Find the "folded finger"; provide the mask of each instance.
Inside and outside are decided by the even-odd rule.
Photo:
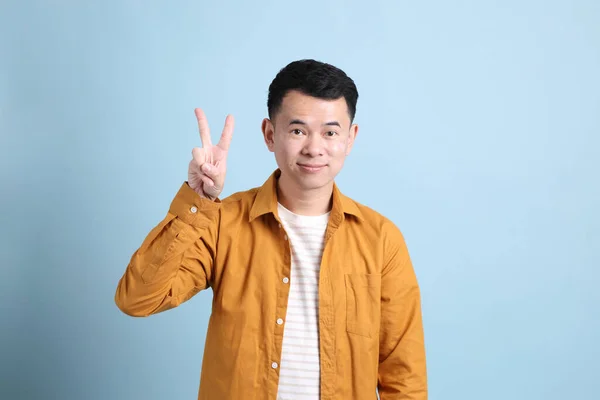
[[[201,168],[202,173],[203,173],[208,177],[213,180],[217,178],[219,171],[212,164],[208,163],[204,163]]]
[[[192,150],[192,155],[194,160],[198,166],[198,167],[202,167],[205,163],[210,162],[208,155],[208,154],[205,148],[199,148],[197,147]]]
[[[211,188],[215,186],[215,185],[214,181],[210,178],[206,176],[202,176],[201,179],[205,185],[206,186]]]

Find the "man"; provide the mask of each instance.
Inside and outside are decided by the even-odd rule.
[[[419,287],[402,234],[389,219],[341,194],[334,181],[353,145],[359,128],[354,122],[358,93],[354,82],[339,68],[312,60],[300,60],[283,67],[269,87],[268,116],[261,124],[266,146],[274,153],[278,168],[261,187],[219,199],[225,180],[227,154],[233,132],[234,118],[228,115],[219,144],[212,145],[206,117],[201,109],[196,111],[203,148],[194,148],[187,178],[172,202],[166,217],[150,232],[130,262],[116,289],[115,302],[124,313],[134,316],[149,316],[177,306],[204,289],[213,288],[213,301],[200,380],[199,399],[375,399],[377,389],[381,399],[427,399],[426,367]]]

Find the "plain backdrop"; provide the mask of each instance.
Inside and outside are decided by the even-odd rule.
[[[206,290],[175,310],[144,319],[129,318],[116,308],[113,298],[117,282],[146,234],[165,216],[173,196],[185,179],[192,148],[201,145],[193,108],[204,107],[216,142],[228,112],[237,117],[224,196],[262,184],[277,165],[261,139],[260,122],[266,115],[267,88],[279,69],[295,59],[314,58],[343,68],[355,81],[360,92],[356,120],[361,129],[354,149],[337,181],[343,193],[391,218],[404,233],[422,290],[431,400],[586,400],[600,397],[600,272],[600,1],[299,1],[47,1],[2,1],[0,8],[0,324],[0,399],[118,400],[123,399],[196,399],[212,293]]]

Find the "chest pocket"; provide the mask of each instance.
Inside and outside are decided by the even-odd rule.
[[[347,332],[367,337],[373,337],[379,329],[381,278],[381,274],[345,274],[346,304],[346,326]]]

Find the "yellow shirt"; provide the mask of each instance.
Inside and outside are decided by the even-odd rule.
[[[248,399],[276,399],[284,324],[277,324],[278,319],[285,319],[290,282],[291,260],[290,246],[278,216],[276,184],[281,171],[276,170],[263,186],[213,201],[201,198],[184,182],[172,203],[166,216],[148,235],[133,255],[117,287],[115,298],[116,304],[126,314],[140,317],[152,315],[178,306],[203,289],[213,288],[212,311],[207,331],[198,400]],[[321,372],[320,388],[322,400],[376,399],[376,387],[382,400],[401,399],[427,400],[426,362],[419,287],[402,234],[394,224],[383,216],[343,195],[334,183],[332,208],[326,232],[319,279],[319,348]]]

